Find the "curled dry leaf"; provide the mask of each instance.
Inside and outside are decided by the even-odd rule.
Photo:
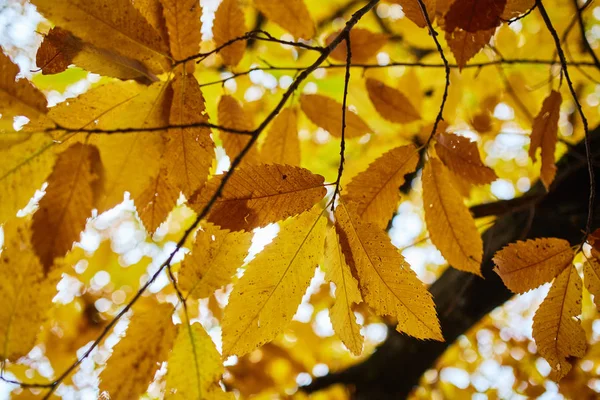
[[[384,118],[389,121],[399,123],[409,123],[421,119],[420,113],[416,110],[408,98],[400,91],[384,84],[384,83],[369,77],[366,81],[366,87],[370,99],[378,113]]]
[[[216,46],[220,47],[233,40],[242,37],[247,31],[243,12],[240,6],[239,0],[223,0],[216,11],[213,26],[213,36]],[[231,66],[235,66],[240,62],[244,55],[246,47],[246,40],[239,40],[223,48],[219,52],[225,64]]]
[[[300,99],[301,107],[306,116],[316,125],[326,130],[334,137],[340,138],[342,133],[342,104],[326,96],[315,94],[303,94]],[[346,109],[346,121],[345,138],[349,139],[362,136],[372,131],[366,122],[352,110]]]
[[[516,293],[523,293],[550,281],[573,263],[574,253],[567,241],[555,238],[541,238],[533,240],[521,241],[510,244],[495,254],[493,260],[496,266],[494,270],[499,274],[507,288]]]
[[[254,0],[255,7],[269,19],[276,23],[296,37],[308,40],[314,36],[315,32],[314,23],[303,0],[289,0],[283,1],[261,0]]]
[[[556,174],[555,158],[554,155],[556,147],[558,131],[558,123],[560,115],[560,108],[562,101],[562,97],[560,93],[556,91],[552,91],[548,97],[544,100],[542,107],[538,115],[534,119],[531,136],[531,142],[529,150],[529,155],[533,162],[535,162],[537,149],[541,147],[541,157],[542,161],[541,172],[541,179],[545,187],[548,189],[553,181]]]
[[[359,28],[355,28],[350,31],[350,38],[352,57],[352,63],[361,63],[366,62],[373,58],[388,41],[388,36],[380,33],[375,33],[365,29]],[[330,57],[339,62],[346,62],[347,52],[345,44],[340,44],[330,53]],[[339,31],[333,33],[327,37],[326,44],[329,45],[340,33]]]

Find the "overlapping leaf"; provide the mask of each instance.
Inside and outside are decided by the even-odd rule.
[[[400,91],[384,84],[384,83],[374,79],[370,78],[366,80],[366,87],[370,99],[378,113],[388,121],[399,123],[409,123],[421,119],[419,112],[414,107],[408,98]]]
[[[367,62],[371,59],[376,56],[379,51],[388,41],[388,36],[384,34],[372,32],[366,29],[360,28],[353,28],[350,32],[350,38],[352,57],[352,62],[357,63]],[[339,45],[331,52],[330,57],[339,62],[346,62],[347,54],[346,45],[343,43]],[[326,43],[329,44],[341,33],[336,31],[326,38]]]
[[[218,120],[221,127],[250,132],[253,130],[253,124],[250,116],[244,110],[238,101],[233,96],[225,95],[221,97],[218,106]],[[250,140],[250,136],[245,134],[233,133],[220,131],[219,134],[226,152],[231,160],[235,159],[245,147]],[[257,148],[253,146],[244,157],[242,161],[249,164],[257,163],[259,159]]]
[[[311,121],[316,125],[326,130],[335,137],[341,137],[342,131],[342,104],[326,96],[315,94],[305,95],[301,96],[300,102],[302,110]],[[346,109],[346,119],[345,138],[355,138],[371,132],[370,127],[361,117],[351,110]]]
[[[529,156],[535,163],[537,149],[541,147],[541,156],[542,160],[541,173],[541,179],[545,187],[549,188],[554,179],[556,172],[555,160],[554,155],[557,141],[558,127],[558,123],[560,115],[560,108],[562,101],[562,97],[560,93],[556,91],[552,91],[550,95],[544,100],[542,107],[538,115],[534,119],[531,136],[531,142],[529,150]]]
[[[301,154],[297,126],[297,112],[295,109],[287,108],[280,112],[275,118],[271,126],[261,150],[261,157],[263,161],[269,163],[286,164],[296,166],[300,166]]]
[[[215,18],[213,26],[213,35],[215,43],[217,47],[223,47],[219,53],[226,65],[235,66],[240,62],[244,54],[246,46],[246,42],[242,40],[237,41],[223,48],[226,43],[243,36],[247,30],[245,24],[244,15],[238,0],[223,0],[219,6],[215,14]]]
[[[134,200],[136,204],[139,217],[147,231],[151,233],[155,231],[166,219],[171,211],[176,205],[180,192],[169,180],[165,170],[161,170],[161,172],[153,179],[148,187]]]

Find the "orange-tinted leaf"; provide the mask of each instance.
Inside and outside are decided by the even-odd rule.
[[[471,33],[493,29],[501,24],[501,17],[508,0],[455,0],[451,5],[445,17],[445,29],[450,32],[458,28]]]
[[[554,179],[556,172],[555,160],[554,155],[557,141],[558,127],[558,123],[560,115],[560,108],[562,101],[562,97],[560,93],[556,91],[552,91],[550,95],[544,100],[542,107],[539,113],[535,118],[533,123],[529,153],[530,158],[535,162],[537,149],[541,147],[541,156],[542,160],[541,173],[541,179],[545,187],[549,188]]]
[[[504,20],[508,20],[519,16],[523,14],[533,7],[535,3],[535,0],[507,0],[505,8],[501,18]]]
[[[153,233],[166,219],[171,211],[176,205],[180,192],[167,178],[165,169],[160,172],[152,181],[151,180],[149,185],[138,197],[133,200],[137,208],[138,214],[144,226],[149,233]]]
[[[240,7],[239,0],[223,0],[219,6],[215,14],[215,18],[213,26],[213,35],[216,46],[219,47],[236,38],[243,36],[247,31],[243,12]],[[246,44],[246,40],[240,40],[220,50],[219,53],[226,65],[235,66],[240,62],[244,55]]]
[[[223,189],[221,196],[216,201],[208,217],[209,221],[218,225],[225,229],[236,230],[251,230],[298,214],[309,209],[324,197],[326,190],[323,185],[324,177],[312,173],[306,169],[284,165],[259,164],[242,167],[235,171]],[[223,175],[219,175],[211,179],[204,188],[190,199],[190,206],[196,211],[201,210],[211,197],[220,183]]]
[[[414,107],[410,101],[403,93],[398,90],[386,85],[378,80],[367,78],[366,85],[369,97],[375,108],[382,117],[389,121],[399,123],[407,123],[422,119],[419,113]]]
[[[396,209],[400,198],[399,188],[404,184],[405,175],[414,171],[419,160],[419,153],[413,144],[405,146],[398,147],[389,151],[370,164],[367,169],[353,178],[346,188],[344,199],[348,202],[352,201],[356,203],[358,215],[364,220],[373,223],[384,230]]]
[[[315,33],[315,27],[304,0],[289,0],[283,1],[261,0],[254,0],[255,5],[266,17],[279,25],[296,37],[304,39],[311,39]]]
[[[218,119],[219,125],[228,128],[247,131],[253,131],[253,124],[251,118],[244,110],[237,100],[233,96],[225,95],[221,97],[218,106]],[[219,133],[224,148],[231,161],[235,159],[247,144],[251,136],[240,134],[221,131]],[[254,145],[243,159],[244,163],[255,164],[260,160],[256,146]]]
[[[0,51],[0,113],[3,118],[22,115],[32,119],[42,116],[47,113],[47,102],[45,96],[26,79],[15,80],[20,68],[10,60],[10,58]]]
[[[423,190],[423,205],[425,213],[425,218],[432,242],[439,250],[452,267],[479,275],[483,251],[483,243],[474,221],[460,194],[454,186],[452,177],[442,162],[436,159],[430,159],[424,169],[422,178]]]
[[[490,41],[495,32],[495,29],[480,31],[472,33],[459,29],[455,29],[454,31],[446,32],[446,40],[461,70],[467,63],[467,62],[483,49]]]
[[[398,4],[402,6],[402,10],[407,18],[414,22],[418,26],[422,28],[426,27],[427,23],[423,15],[423,13],[418,1],[419,0],[386,0],[387,2],[392,3]],[[431,23],[435,22],[436,12],[436,0],[423,0]]]
[[[342,126],[342,104],[328,97],[316,94],[303,94],[300,100],[302,110],[311,121],[316,125],[326,130],[335,137],[341,138]],[[345,138],[352,138],[359,137],[372,131],[367,124],[361,117],[351,110],[346,109],[346,121]]]
[[[597,308],[600,309],[600,262],[598,258],[600,255],[596,250],[592,250],[592,256],[588,258],[584,266],[583,273],[584,271],[584,280],[585,286],[590,293],[594,296],[594,302]]]
[[[198,0],[161,0],[166,25],[168,30],[171,54],[175,60],[181,60],[196,54],[200,51],[201,32],[202,24],[200,18],[202,14],[202,10]]]
[[[300,148],[300,142],[298,137],[297,120],[297,112],[295,109],[287,108],[277,115],[272,124],[265,141],[261,149],[261,159],[268,163],[286,164],[296,166],[300,166],[301,157]]]
[[[361,63],[366,62],[373,58],[386,43],[388,39],[387,35],[372,32],[368,30],[360,28],[353,28],[350,32],[350,38],[352,57],[352,63]],[[345,43],[341,43],[331,52],[330,57],[337,61],[346,62],[347,52]],[[330,44],[339,34],[341,32],[337,31],[326,38],[326,44]]]
[[[541,238],[533,240],[521,241],[510,244],[495,254],[493,260],[496,266],[494,270],[499,274],[507,288],[516,293],[523,293],[550,281],[573,262],[574,254],[568,242],[562,239],[550,238]]]
[[[462,178],[474,184],[478,185],[490,183],[498,178],[495,173],[494,170],[484,165],[480,158],[479,151],[475,142],[471,142],[468,138],[450,133],[440,133],[436,135],[436,142],[435,149],[439,157],[450,170]]]

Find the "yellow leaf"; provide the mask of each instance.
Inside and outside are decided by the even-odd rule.
[[[3,225],[4,237],[4,249],[0,256],[0,322],[0,358],[12,361],[24,356],[32,349],[41,326],[46,319],[48,310],[52,307],[52,299],[56,293],[56,286],[61,275],[60,269],[54,270],[47,274],[30,245],[28,225],[11,223]]]
[[[221,196],[215,202],[208,217],[209,221],[226,229],[248,231],[296,215],[309,209],[326,195],[326,190],[323,185],[324,178],[303,168],[284,165],[268,164],[260,164],[237,168],[223,189]],[[218,175],[211,179],[204,188],[190,199],[190,206],[197,211],[201,210],[212,196],[221,182],[223,175]]]
[[[350,32],[350,38],[352,58],[352,63],[362,63],[367,62],[371,59],[376,56],[379,51],[388,41],[388,36],[384,34],[376,33],[360,28],[353,28]],[[346,44],[342,43],[331,52],[330,57],[339,62],[346,62],[347,55]],[[327,37],[326,44],[329,45],[340,33],[339,31],[333,33]]]
[[[221,97],[218,106],[218,120],[221,127],[247,131],[253,131],[253,124],[249,115],[244,110],[235,98],[229,95],[225,95]],[[220,131],[219,134],[224,148],[231,161],[235,159],[250,140],[250,136],[248,135]],[[244,157],[244,163],[251,164],[257,163],[259,159],[257,148],[255,144]]]
[[[360,327],[356,321],[356,317],[352,309],[353,305],[361,303],[362,299],[356,279],[354,278],[346,261],[336,233],[334,228],[329,230],[326,238],[324,268],[325,272],[325,279],[334,283],[336,287],[335,292],[335,301],[330,310],[330,316],[331,322],[335,331],[345,345],[353,354],[357,356],[361,354],[363,346],[363,338],[360,332]]]
[[[209,388],[219,380],[224,371],[221,358],[212,340],[200,323],[196,322],[191,325],[185,325],[181,326],[168,361],[168,370],[166,380],[166,386],[165,399],[206,399],[209,392]]]
[[[249,264],[244,275],[234,287],[224,314],[223,325],[223,356],[235,354],[241,356],[274,339],[291,321],[313,276],[322,256],[326,225],[326,219],[321,215],[322,211],[318,206],[296,218],[286,221],[281,226],[278,236],[260,253]]]
[[[261,0],[254,0],[255,7],[269,19],[276,23],[289,32],[295,37],[308,40],[314,36],[315,32],[314,23],[303,0],[289,0],[283,1]]]
[[[456,174],[470,183],[478,185],[490,183],[498,178],[495,173],[494,170],[484,165],[480,157],[476,142],[471,142],[468,138],[450,133],[439,133],[435,136],[436,140],[435,150],[438,156],[449,169]]]
[[[340,203],[335,211],[336,226],[340,239],[342,250],[350,267],[357,272],[360,290],[367,304],[380,316],[390,315],[397,319],[398,323],[396,329],[420,339],[428,339],[443,340],[432,297],[417,277],[396,247],[391,244],[390,239],[383,230],[372,224],[360,220],[356,214],[352,204]]]
[[[271,163],[286,164],[294,166],[300,166],[300,142],[298,137],[297,122],[297,112],[295,109],[287,108],[280,112],[275,118],[273,122],[260,152],[262,160],[267,163]]]
[[[171,54],[175,60],[182,60],[196,54],[200,51],[201,33],[202,24],[201,21],[202,9],[198,0],[161,0],[163,7],[163,11],[169,36]]]
[[[75,143],[59,155],[52,172],[48,178],[48,185],[46,193],[39,203],[39,208],[33,216],[32,229],[32,243],[43,265],[47,269],[53,264],[54,258],[65,255],[72,247],[74,242],[79,240],[81,231],[85,228],[86,221],[95,206],[102,188],[102,167],[98,150],[95,146]]]
[[[346,188],[344,199],[348,202],[356,202],[358,215],[365,221],[373,223],[382,229],[386,227],[391,217],[397,208],[400,197],[399,188],[404,184],[405,176],[416,169],[419,158],[419,153],[413,144],[392,149],[370,164],[366,170],[353,178]]]
[[[169,129],[165,151],[163,155],[162,163],[167,171],[169,180],[188,197],[195,191],[200,188],[206,183],[215,153],[210,129],[205,127],[195,128],[175,128]],[[176,74],[172,82],[173,100],[169,122],[173,125],[181,125],[208,122],[208,118],[205,112],[204,98],[196,80],[192,74]]]
[[[153,300],[148,300],[149,305],[144,308],[138,307],[131,319],[125,335],[115,346],[105,368],[100,375],[100,393],[107,391],[111,400],[121,400],[137,399],[146,391],[161,363],[166,361],[177,333],[177,329],[172,322],[173,307],[169,304],[160,304]]]
[[[164,43],[169,43],[169,38],[165,21],[163,6],[160,0],[134,0],[133,5],[161,37]]]
[[[584,282],[587,289],[594,297],[594,302],[597,308],[600,309],[600,263],[597,257],[600,255],[597,251],[593,250],[592,253],[592,257],[588,258],[584,266],[583,273],[584,271]]]
[[[156,76],[147,70],[145,65],[140,62],[118,54],[110,50],[102,49],[84,42],[67,31],[58,27],[54,27],[48,32],[36,54],[36,65],[41,69],[43,74],[55,74],[65,71],[69,65],[74,64],[91,72],[124,80],[135,79],[147,83],[157,80]]]
[[[133,5],[130,0],[33,0],[32,2],[45,17],[58,26],[67,30],[77,37],[98,47],[117,52],[122,56],[135,59],[143,63],[154,73],[162,73],[170,68],[168,47],[161,36]]]
[[[402,10],[406,17],[416,24],[418,26],[422,28],[426,27],[427,23],[424,17],[420,6],[418,0],[387,0],[387,2],[398,4],[402,6]],[[431,23],[435,22],[436,10],[436,0],[423,0]]]
[[[581,314],[582,288],[582,282],[575,267],[571,266],[562,271],[556,278],[546,298],[535,313],[533,320],[533,335],[538,351],[548,362],[557,373],[559,379],[565,376],[571,368],[568,358],[572,356],[577,357],[584,357],[586,350],[586,337],[580,321],[577,317]]]
[[[451,32],[446,32],[446,40],[455,58],[458,65],[462,69],[467,63],[473,57],[488,44],[495,32],[495,29],[480,31],[472,33],[460,29],[456,29]]]
[[[229,283],[236,272],[237,268],[241,267],[248,252],[253,236],[252,232],[231,232],[209,225],[197,231],[194,245],[190,254],[186,255],[179,273],[179,281],[181,288],[194,298],[207,298],[216,290]]]
[[[144,226],[149,233],[155,232],[158,227],[165,221],[172,209],[176,206],[180,191],[170,182],[164,170],[160,170],[162,171],[151,181],[149,185],[140,195],[133,199],[137,207],[138,215]]]
[[[311,121],[316,125],[326,130],[335,137],[340,138],[342,130],[342,104],[328,97],[316,94],[303,94],[300,100],[302,110]],[[346,121],[345,138],[351,138],[360,137],[372,131],[365,121],[361,117],[351,110],[346,109]]]
[[[510,244],[495,254],[493,260],[496,266],[494,270],[502,279],[506,287],[516,293],[523,293],[550,281],[573,263],[574,253],[569,244],[566,240],[554,238],[540,238],[534,240],[520,241]]]
[[[389,121],[399,123],[409,123],[421,119],[419,112],[414,107],[406,96],[401,92],[375,79],[369,78],[365,81],[369,97],[378,113],[384,118]]]
[[[536,160],[536,150],[541,147],[541,156],[542,160],[541,173],[541,179],[545,187],[548,189],[555,178],[556,172],[555,160],[554,155],[556,147],[558,130],[558,123],[560,115],[560,108],[562,101],[562,97],[560,93],[556,91],[552,91],[548,97],[544,100],[542,107],[538,115],[534,119],[531,136],[531,141],[529,151],[529,155],[534,163]]]
[[[23,115],[30,119],[34,119],[45,115],[47,111],[47,102],[45,96],[26,79],[20,79],[16,82],[16,76],[19,72],[19,67],[10,60],[10,58],[0,51],[0,112],[2,118]]]
[[[460,194],[454,186],[452,177],[442,162],[436,159],[430,159],[424,169],[422,178],[423,192],[423,204],[426,222],[430,235],[431,240],[451,266],[457,269],[480,275],[480,268],[483,251],[483,243],[474,221]]]
[[[236,38],[242,37],[247,31],[243,12],[239,4],[239,0],[223,0],[216,11],[213,27],[213,36],[216,46],[219,47]],[[235,66],[240,62],[244,55],[246,44],[246,40],[240,40],[223,48],[219,52],[225,64],[231,66]]]

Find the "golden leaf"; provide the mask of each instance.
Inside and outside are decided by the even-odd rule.
[[[247,31],[243,12],[239,4],[239,0],[223,0],[216,11],[213,27],[213,35],[216,46],[219,47],[232,40],[243,36]],[[235,66],[240,62],[244,55],[246,44],[246,40],[240,40],[224,48],[219,52],[225,64],[231,66]]]
[[[336,226],[340,239],[342,250],[350,267],[357,272],[360,290],[366,303],[380,316],[390,315],[398,320],[397,331],[403,332],[420,339],[428,339],[443,340],[442,335],[433,300],[431,295],[419,280],[397,248],[392,245],[389,238],[383,230],[372,224],[360,220],[356,214],[353,204],[340,203],[335,211]]]
[[[294,166],[300,166],[301,153],[300,152],[300,142],[298,137],[297,122],[297,112],[295,109],[287,108],[278,113],[273,122],[260,152],[262,160],[267,163],[287,164]]]
[[[296,311],[322,257],[326,225],[326,220],[322,215],[322,209],[316,207],[294,219],[287,220],[281,226],[278,236],[260,253],[249,264],[244,275],[234,287],[224,314],[223,325],[223,356],[235,354],[241,356],[274,339],[291,321]]]
[[[47,104],[46,97],[26,79],[20,79],[16,82],[16,77],[19,72],[19,67],[10,60],[10,58],[0,51],[0,112],[2,118],[23,115],[31,119],[35,119],[39,117],[43,117],[47,111]]]
[[[550,281],[573,263],[574,253],[569,244],[566,240],[554,238],[540,238],[534,240],[520,241],[510,244],[495,254],[493,260],[496,266],[494,270],[502,279],[506,287],[516,293],[523,293]]]
[[[162,163],[167,171],[169,180],[188,197],[206,183],[215,153],[210,129],[206,127],[198,127],[196,128],[171,128],[168,132],[166,147],[163,156]],[[208,118],[205,112],[204,97],[193,74],[182,74],[176,74],[172,82],[173,99],[169,121],[172,125],[181,125],[208,122]]]
[[[171,54],[175,60],[183,60],[200,52],[201,32],[202,25],[201,21],[202,9],[198,0],[161,0],[166,25],[169,35],[169,39]],[[193,61],[191,64],[193,71]]]
[[[548,189],[555,178],[556,172],[555,160],[554,155],[556,147],[558,130],[558,123],[560,115],[560,108],[562,101],[562,97],[560,93],[556,91],[552,91],[548,97],[544,100],[542,107],[538,115],[534,119],[531,136],[531,141],[529,151],[529,155],[534,163],[536,160],[536,150],[541,147],[541,157],[542,161],[541,172],[541,179],[545,187]]]
[[[495,173],[494,170],[484,165],[480,157],[476,142],[471,142],[468,138],[450,133],[439,133],[435,136],[436,140],[435,150],[438,156],[449,169],[456,174],[470,183],[478,185],[490,183],[498,178]]]
[[[247,131],[253,131],[253,124],[250,116],[244,110],[237,100],[233,96],[225,95],[221,97],[218,106],[218,120],[221,127]],[[250,135],[232,133],[221,131],[219,133],[224,148],[231,161],[235,159],[247,144],[250,139]],[[254,164],[259,161],[259,157],[256,145],[254,145],[244,157],[243,162],[247,164]]]
[[[137,399],[146,391],[161,363],[166,360],[178,331],[172,321],[173,306],[165,303],[160,304],[153,300],[149,300],[145,308],[139,306],[132,317],[124,337],[116,344],[105,368],[100,375],[100,392],[108,392],[111,400],[122,400]]]
[[[176,206],[180,191],[170,182],[164,170],[160,170],[162,171],[151,181],[149,185],[140,195],[133,199],[137,207],[138,215],[144,226],[149,233],[155,232],[158,227],[166,220],[172,209]]]
[[[41,326],[47,317],[48,310],[53,306],[52,299],[57,291],[56,286],[61,275],[61,269],[53,270],[48,275],[30,245],[28,227],[11,222],[3,226],[4,234],[4,248],[0,256],[0,322],[0,358],[12,361],[24,356],[32,349]]]
[[[414,22],[418,26],[422,28],[427,27],[427,23],[425,19],[421,8],[419,4],[418,0],[386,0],[387,2],[392,3],[398,4],[402,6],[402,10],[407,18]],[[435,22],[436,12],[436,0],[423,0],[431,23]]]
[[[507,0],[505,8],[501,18],[504,20],[508,20],[519,16],[525,13],[535,5],[535,0]]]
[[[474,221],[460,194],[454,186],[452,177],[442,162],[436,159],[429,159],[423,171],[422,181],[423,189],[423,204],[426,224],[429,231],[431,240],[451,266],[460,270],[480,275],[480,268],[483,252],[483,243]]]
[[[209,388],[219,380],[224,371],[221,358],[212,340],[200,323],[196,322],[191,325],[184,325],[180,328],[171,353],[168,360],[168,370],[166,378],[166,386],[165,399],[208,399]]]
[[[570,265],[557,276],[546,298],[535,313],[533,320],[533,335],[538,351],[556,372],[559,379],[565,376],[571,368],[568,358],[572,356],[577,357],[584,357],[586,350],[586,336],[578,317],[581,313],[582,289],[582,283],[576,268]]]
[[[597,308],[600,309],[600,263],[598,259],[599,254],[596,250],[592,250],[592,257],[588,258],[586,257],[587,260],[584,264],[584,281],[586,289],[594,296],[594,302]]]
[[[326,130],[335,137],[340,138],[342,131],[342,104],[326,96],[315,94],[303,94],[300,99],[301,106],[302,110],[311,121],[316,125]],[[372,131],[368,125],[361,117],[351,110],[346,109],[346,121],[345,138],[353,138],[362,136]]]
[[[197,231],[195,241],[191,253],[186,255],[178,275],[181,289],[188,292],[194,298],[207,298],[216,290],[229,283],[236,272],[237,268],[241,267],[248,252],[253,236],[252,232],[230,232],[211,225],[208,225]]]
[[[386,85],[382,82],[371,78],[366,79],[366,85],[369,97],[378,113],[384,118],[389,121],[399,123],[408,123],[422,119],[419,113],[414,107],[406,96],[398,90]]]
[[[397,208],[400,197],[399,188],[404,184],[405,176],[416,169],[419,159],[419,153],[413,144],[392,149],[370,164],[368,168],[353,178],[346,188],[344,199],[348,202],[354,201],[357,206],[357,213],[363,220],[373,223],[382,229],[386,227],[391,217]]]
[[[356,317],[352,309],[353,305],[361,303],[362,299],[356,279],[354,278],[346,261],[336,233],[334,228],[329,230],[326,239],[324,266],[325,274],[325,279],[334,283],[336,287],[335,292],[335,301],[333,305],[330,309],[330,317],[334,330],[346,346],[353,354],[357,356],[361,354],[363,346],[363,338],[360,332],[360,327],[356,321]]]
[[[314,36],[315,32],[314,23],[303,0],[289,0],[283,1],[261,0],[254,0],[255,7],[266,16],[270,20],[276,23],[289,32],[295,37],[308,40]]]
[[[460,29],[456,29],[453,31],[445,33],[446,40],[455,58],[458,65],[461,70],[467,63],[467,62],[483,49],[490,41],[495,32],[495,29],[480,31],[472,33]]]
[[[359,28],[353,28],[350,32],[350,38],[352,57],[352,63],[362,63],[367,62],[372,58],[376,56],[379,51],[388,41],[388,36],[380,33],[375,33],[365,29]],[[335,48],[330,54],[330,57],[337,61],[346,62],[347,55],[346,44],[342,43]],[[329,45],[340,33],[339,31],[333,33],[327,37],[326,44]]]
[[[324,178],[303,168],[284,165],[260,164],[237,168],[223,189],[221,196],[217,199],[208,216],[209,221],[220,226],[225,229],[249,231],[303,212],[309,209],[326,195],[326,190],[323,185]],[[200,192],[192,196],[189,202],[191,207],[197,211],[201,210],[212,196],[221,182],[223,175],[218,175],[211,179]]]
[[[48,185],[45,196],[39,201],[39,208],[33,216],[32,229],[32,243],[43,265],[47,269],[53,264],[54,258],[65,255],[71,248],[74,242],[79,240],[81,231],[85,228],[86,221],[95,206],[102,188],[102,167],[98,150],[95,146],[75,143],[59,155],[52,172],[48,178]]]
[[[56,25],[69,31],[78,38],[100,48],[117,52],[122,56],[135,59],[143,63],[152,73],[161,73],[167,71],[170,67],[168,47],[161,36],[133,5],[130,0],[33,0],[32,2],[42,14]]]

